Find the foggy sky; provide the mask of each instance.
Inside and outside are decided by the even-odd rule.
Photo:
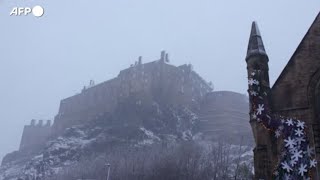
[[[264,2],[252,0],[114,0],[0,0],[0,77],[1,81],[0,96],[0,159],[8,152],[18,149],[24,124],[29,124],[31,119],[52,119],[57,112],[60,100],[80,92],[82,87],[88,84],[91,78],[98,83],[117,76],[120,70],[128,67],[142,54],[144,63],[159,59],[161,49],[169,52],[171,61],[175,66],[187,63],[193,64],[195,70],[208,81],[212,81],[216,90],[231,90],[245,94],[247,87],[245,56],[252,21],[257,20],[269,58],[271,85],[275,81],[318,13],[320,1],[316,0],[300,1],[296,0],[269,0]],[[45,15],[39,19],[32,16],[24,17],[10,17],[9,14],[13,6],[33,6],[38,4],[44,7]]]

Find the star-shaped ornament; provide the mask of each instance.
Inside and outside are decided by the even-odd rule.
[[[292,172],[292,169],[288,164],[287,162],[282,162],[281,165],[282,165],[282,169],[287,171],[289,173],[291,170]]]
[[[285,146],[291,148],[289,149],[293,149],[296,144],[295,140],[293,139],[290,138],[292,137],[287,137],[289,138],[284,140],[286,144],[285,145]]]
[[[251,77],[248,81],[248,83],[251,87],[254,83],[255,85],[255,79],[254,81]]]
[[[264,110],[264,104],[259,104],[258,107],[257,111],[257,115],[261,115]]]
[[[301,164],[299,168],[299,174],[300,176],[304,176],[304,173],[307,172],[307,168],[306,170],[307,166],[308,165]]]
[[[312,160],[310,160],[310,168],[316,167],[317,163],[318,162],[314,159]]]
[[[297,149],[295,152],[294,150],[292,157],[291,155],[291,159],[296,160],[294,161],[298,161],[300,157],[301,159],[302,157],[302,153],[304,153],[300,150],[298,151]]]
[[[259,94],[255,91],[250,91],[250,95],[255,96],[257,96]]]
[[[305,122],[298,120],[297,127],[302,128],[300,129],[304,129],[305,123]]]
[[[287,125],[289,126],[293,126],[293,120],[292,119],[288,119],[286,122]]]
[[[295,135],[299,137],[301,137],[303,135],[303,131],[301,129],[297,129],[296,131],[295,129]]]
[[[254,113],[253,112],[251,116],[253,120],[256,120],[257,119],[257,115]]]
[[[307,146],[307,149],[305,153],[309,156],[307,157],[311,157],[314,153],[314,149],[309,146]]]
[[[275,133],[275,137],[278,138],[282,135],[281,134],[280,130],[276,130]]]
[[[297,136],[296,141],[300,146],[301,143],[307,141],[303,138],[305,137],[298,137]]]

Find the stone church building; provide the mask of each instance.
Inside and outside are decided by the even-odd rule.
[[[320,162],[320,13],[318,15],[305,35],[280,75],[272,87],[269,86],[268,67],[268,56],[265,50],[260,32],[255,21],[252,25],[247,54],[246,58],[248,73],[253,69],[261,70],[263,77],[262,85],[270,90],[269,102],[272,113],[288,117],[296,118],[306,122],[307,128],[307,135],[310,141],[311,146],[315,148],[315,155],[318,162]],[[251,118],[250,123],[252,127],[256,145],[254,153],[255,179],[271,179],[274,168],[279,161],[280,153],[280,143],[267,129],[263,128],[261,124],[255,124]],[[319,163],[317,169],[312,172],[314,179],[320,179],[320,168]]]

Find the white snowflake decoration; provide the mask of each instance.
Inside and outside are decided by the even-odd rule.
[[[293,120],[292,119],[288,119],[286,122],[287,125],[289,126],[293,126]]]
[[[314,149],[309,146],[307,146],[307,149],[305,153],[309,156],[307,157],[311,157],[314,153]]]
[[[289,138],[284,140],[286,144],[285,145],[285,146],[291,148],[289,149],[295,148],[293,147],[297,144],[296,143],[294,139],[291,139],[291,137],[287,137]]]
[[[287,162],[282,162],[281,165],[282,165],[282,169],[286,170],[289,174],[290,171],[292,171],[292,169],[288,164]]]
[[[264,104],[259,104],[258,107],[257,111],[257,115],[261,115],[264,110]]]
[[[304,173],[307,172],[307,168],[306,170],[307,166],[308,165],[301,164],[299,168],[299,175],[304,176]]]
[[[250,91],[250,94],[254,96],[257,96],[259,94],[255,91]]]
[[[300,146],[301,143],[307,141],[303,138],[305,137],[298,137],[297,136],[296,141]]]
[[[253,80],[252,78],[248,80],[248,83],[251,87],[254,83],[255,85],[255,80]]]
[[[252,115],[252,119],[255,119],[253,120],[257,119],[257,116],[254,112]]]
[[[303,135],[303,131],[301,129],[297,129],[296,131],[295,129],[295,135],[299,137],[301,137]]]
[[[275,137],[278,138],[281,136],[281,131],[279,129],[275,131]]]
[[[316,167],[317,163],[318,162],[314,159],[312,160],[310,160],[310,168],[315,167]]]
[[[294,161],[298,161],[300,157],[301,158],[302,158],[302,154],[303,152],[301,150],[297,151],[299,150],[295,151],[291,157],[291,159],[296,160]]]
[[[252,97],[257,97],[258,101],[254,105],[254,113],[251,114],[251,118],[258,122],[262,122],[265,127],[273,131],[276,138],[283,136],[284,144],[285,149],[280,154],[282,161],[279,163],[277,171],[274,171],[273,175],[278,178],[283,179],[310,179],[307,175],[310,169],[317,166],[317,162],[315,159],[311,159],[314,152],[307,143],[309,142],[307,138],[305,130],[306,126],[304,121],[279,116],[280,120],[276,123],[272,123],[277,119],[273,119],[273,114],[269,114],[268,104],[263,103],[266,99],[268,92],[259,86],[261,84],[258,80],[253,77],[259,71],[255,70],[255,71],[251,73],[251,77],[248,79],[249,89],[249,95]],[[254,102],[257,98],[253,98]],[[251,87],[255,85],[257,87]]]
[[[304,129],[305,122],[298,120],[297,127],[302,128],[300,129]]]

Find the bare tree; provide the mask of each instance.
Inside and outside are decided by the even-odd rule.
[[[105,162],[112,164],[110,171],[111,175],[109,180],[195,180],[250,179],[250,167],[240,163],[241,158],[242,146],[239,146],[236,155],[232,154],[233,149],[231,144],[217,143],[210,145],[201,145],[192,141],[179,143],[178,145],[165,145],[157,144],[152,146],[135,148],[117,148],[107,154],[99,155],[95,155],[83,159],[79,162],[64,169],[56,176],[49,180],[89,179],[104,180],[106,177]]]

